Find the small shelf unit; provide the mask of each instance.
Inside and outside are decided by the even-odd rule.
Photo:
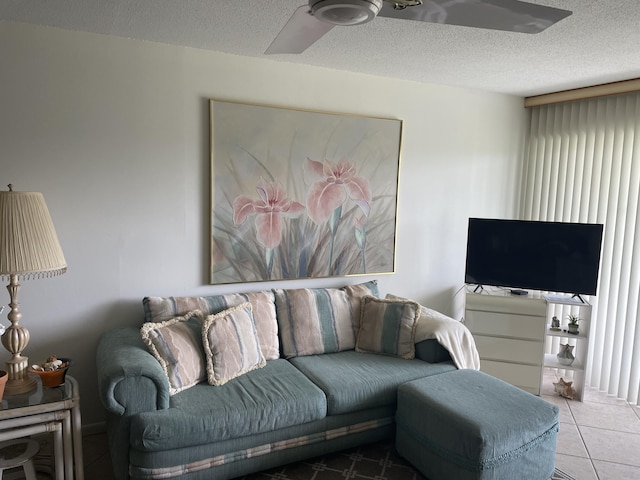
[[[589,343],[592,315],[592,305],[580,298],[558,295],[545,294],[543,297],[547,303],[547,320],[545,336],[545,346],[544,367],[556,369],[559,375],[567,381],[573,381],[572,385],[576,392],[574,399],[583,401],[586,378],[586,370],[588,362]],[[569,366],[563,365],[559,363],[556,356],[561,344],[567,344],[574,345],[573,353],[576,360]],[[578,334],[573,334],[566,331],[567,318],[570,313],[580,317]],[[561,331],[551,330],[551,320],[555,316],[561,321]]]

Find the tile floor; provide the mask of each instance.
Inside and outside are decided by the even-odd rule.
[[[547,370],[545,374],[542,394],[542,398],[559,406],[561,423],[556,456],[556,466],[577,480],[640,480],[640,407],[630,405],[625,401],[612,398],[593,389],[587,389],[584,402],[570,401],[558,396],[554,393],[553,386],[556,376],[553,370]],[[106,438],[104,434],[84,436],[83,442],[86,480],[113,480]]]
[[[640,480],[640,407],[631,405],[626,401],[614,398],[590,388],[586,388],[584,402],[569,401],[554,393],[553,383],[557,377],[554,370],[547,369],[543,383],[542,398],[557,405],[560,409],[560,429],[556,454],[556,466],[577,480]]]

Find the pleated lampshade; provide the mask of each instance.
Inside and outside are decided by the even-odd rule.
[[[14,192],[9,185],[10,191],[0,191],[0,274],[1,278],[7,278],[11,275],[16,275],[20,278],[47,277],[63,274],[68,268],[52,221],[42,193],[33,192]]]

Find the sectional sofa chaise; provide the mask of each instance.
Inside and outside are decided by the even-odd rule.
[[[206,297],[148,297],[144,299],[145,325],[112,330],[102,335],[97,352],[99,393],[107,415],[107,426],[114,472],[117,479],[229,479],[275,466],[394,437],[398,388],[413,381],[456,371],[461,361],[460,342],[454,341],[445,349],[435,338],[419,339],[416,334],[424,308],[412,301],[396,298],[380,299],[376,281],[336,288],[276,290]],[[478,352],[471,352],[471,364]]]

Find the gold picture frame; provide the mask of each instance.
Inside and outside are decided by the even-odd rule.
[[[402,120],[283,108],[210,99],[211,150],[211,218],[210,283],[215,284],[388,273],[395,273],[398,181],[402,132]]]

